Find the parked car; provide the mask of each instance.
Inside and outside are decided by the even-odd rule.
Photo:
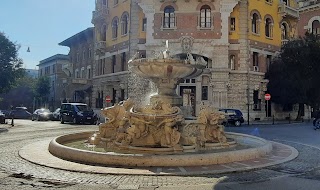
[[[32,115],[31,113],[27,111],[27,108],[23,107],[16,107],[15,109],[10,111],[10,119],[13,116],[14,119],[30,119]]]
[[[58,108],[53,112],[52,113],[52,120],[57,121],[61,120],[60,119],[60,109],[62,108]]]
[[[5,114],[4,113],[0,111],[0,124],[5,124],[6,118],[5,119]]]
[[[320,111],[314,111],[316,112],[312,113],[313,122],[314,130],[320,129]]]
[[[6,110],[0,110],[0,112],[2,112],[5,116],[6,119],[10,118],[10,111]]]
[[[87,104],[79,103],[64,103],[61,105],[60,116],[60,120],[62,124],[65,122],[71,122],[75,124],[82,123],[86,123],[95,124],[96,120],[97,122],[97,117],[95,113],[93,111]]]
[[[51,119],[52,116],[52,112],[50,110],[43,108],[35,110],[33,114],[32,115],[32,119],[31,119],[32,121],[37,120],[37,121],[46,120],[46,121]]]
[[[242,126],[240,125],[245,122],[244,121],[243,115],[241,111],[237,109],[219,109],[219,111],[224,112],[226,115],[227,122],[235,125],[236,126]]]

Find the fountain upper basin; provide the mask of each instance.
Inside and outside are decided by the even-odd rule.
[[[191,64],[187,61],[183,60],[169,59],[136,59],[138,60],[134,60],[129,64],[131,65],[134,72],[140,76],[146,78],[153,79],[160,78],[158,79],[171,78],[175,78],[179,79],[186,78],[193,78],[199,76],[203,71],[204,66],[200,65]]]

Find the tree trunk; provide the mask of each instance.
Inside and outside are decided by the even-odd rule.
[[[304,111],[304,104],[303,103],[299,103],[299,107],[298,114],[295,120],[297,121],[301,121],[302,120],[302,116]]]

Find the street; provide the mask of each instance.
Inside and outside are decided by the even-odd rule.
[[[6,190],[17,189],[64,189],[68,190],[83,189],[137,189],[150,190],[157,189],[164,190],[183,189],[187,190],[204,189],[212,189],[216,190],[231,189],[319,189],[320,183],[320,172],[319,168],[320,164],[319,158],[320,154],[320,131],[314,131],[311,123],[268,125],[261,125],[234,127],[227,127],[226,131],[245,133],[258,136],[269,140],[278,142],[289,145],[295,148],[299,151],[299,156],[295,159],[289,162],[261,169],[252,170],[247,172],[239,172],[215,175],[191,176],[150,176],[128,175],[112,175],[83,173],[60,170],[37,165],[29,162],[19,157],[18,152],[24,145],[37,141],[51,139],[59,135],[77,132],[90,131],[98,130],[98,126],[92,125],[82,125],[62,124],[58,121],[41,122],[28,120],[15,120],[15,126],[5,125],[0,125],[0,142],[1,146],[0,153],[0,189]]]

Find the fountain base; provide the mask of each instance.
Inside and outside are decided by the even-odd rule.
[[[248,147],[236,150],[238,149],[223,149],[223,151],[215,151],[209,150],[195,151],[194,147],[190,146],[182,147],[187,151],[183,152],[157,153],[151,153],[148,151],[138,151],[134,150],[130,153],[123,153],[114,151],[108,152],[98,152],[78,149],[65,146],[65,144],[76,140],[87,139],[93,132],[84,132],[86,133],[71,134],[58,137],[52,140],[49,145],[49,150],[51,154],[59,158],[80,163],[84,163],[97,165],[114,166],[122,166],[126,167],[133,166],[202,166],[207,165],[227,163],[241,161],[260,157],[266,155],[272,151],[272,144],[266,140],[253,136],[235,133],[226,133],[228,139],[234,139],[237,144],[241,144]]]

